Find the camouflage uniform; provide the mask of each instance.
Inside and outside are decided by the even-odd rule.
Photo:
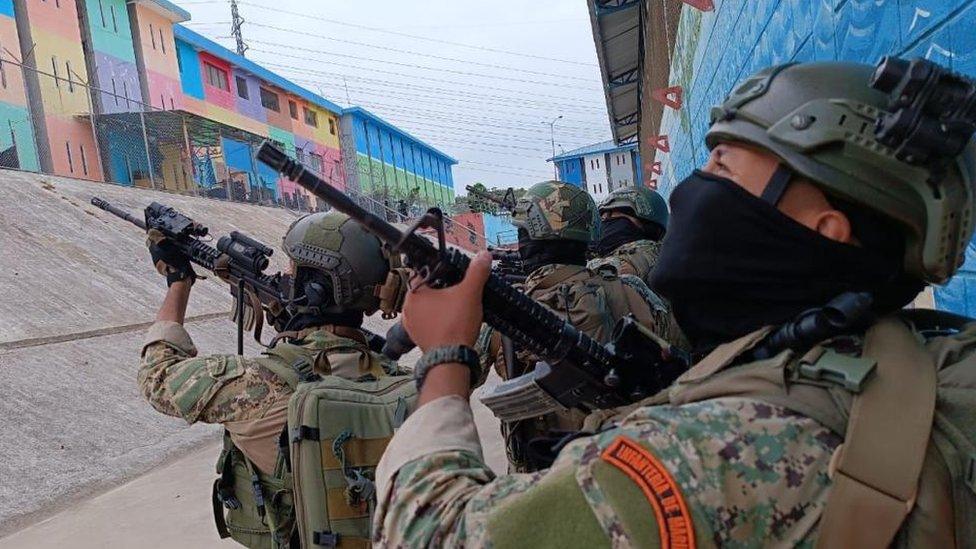
[[[185,329],[176,322],[156,322],[147,333],[138,375],[140,391],[156,410],[171,416],[180,417],[189,422],[221,423],[228,431],[234,443],[263,472],[273,471],[277,457],[277,440],[287,419],[287,407],[292,389],[268,367],[269,362],[284,363],[283,359],[268,353],[255,358],[226,355],[197,356],[197,351]],[[323,352],[316,368],[321,374],[326,372],[353,379],[369,373],[379,376],[396,370],[396,364],[381,355],[368,351],[364,332],[359,329],[329,326],[304,330],[298,333],[292,343],[305,348]]]
[[[635,276],[619,277],[608,270],[595,271],[579,265],[549,264],[535,269],[520,286],[526,294],[567,319],[576,327],[599,342],[608,343],[617,320],[632,313],[637,320],[664,336],[665,331],[657,328],[666,326],[670,318],[665,303]],[[529,238],[538,241],[591,241],[597,222],[593,200],[581,189],[559,182],[544,182],[531,187],[517,205],[512,222],[528,234]],[[503,425],[510,466],[513,471],[531,471],[539,468],[521,445],[531,439],[555,436],[579,429],[585,414],[575,410],[568,410],[532,420]],[[510,377],[500,334],[485,325],[479,337],[478,349],[482,362],[483,381],[492,366],[504,380]],[[530,371],[540,359],[530,352],[517,350],[512,375],[517,376]]]
[[[819,422],[786,408],[759,399],[731,397],[697,399],[699,385],[723,372],[744,374],[757,367],[782,373],[795,371],[802,358],[794,353],[729,367],[767,331],[761,330],[716,349],[679,380],[669,393],[655,399],[671,401],[664,405],[643,404],[622,409],[601,426],[598,419],[612,414],[596,414],[586,422],[598,432],[568,444],[548,471],[497,476],[485,465],[475,429],[461,425],[473,421],[468,402],[452,396],[440,399],[418,409],[399,430],[377,472],[380,507],[376,514],[374,541],[385,547],[448,546],[493,547],[523,546],[584,547],[611,545],[616,547],[669,545],[680,546],[707,545],[813,547],[831,484],[830,462],[843,437]],[[976,384],[972,374],[964,384],[960,375],[976,366],[976,324],[959,335],[930,339],[925,352],[934,358],[941,379],[969,395],[976,395]],[[725,385],[720,378],[712,386]]]
[[[619,275],[632,275],[640,279],[650,287],[652,272],[658,260],[662,243],[657,240],[641,239],[622,244],[605,256],[592,259],[587,263],[587,267],[594,270],[605,268],[611,269]],[[646,188],[625,187],[614,191],[600,204],[599,210],[601,214],[611,211],[622,211],[636,218],[648,226],[656,226],[663,230],[667,226],[669,215],[664,199],[656,192]],[[656,300],[663,302],[666,309],[666,317],[658,323],[658,333],[672,344],[682,348],[689,347],[688,341],[680,329],[668,303],[655,295]]]
[[[442,397],[418,409],[398,431],[377,471],[378,498],[374,541],[390,547],[441,546],[534,546],[693,547],[697,545],[811,547],[819,541],[831,546],[971,546],[976,540],[974,472],[976,440],[976,323],[965,324],[958,333],[937,336],[919,326],[910,312],[899,312],[872,322],[865,333],[847,333],[798,350],[785,348],[761,360],[750,358],[770,333],[768,326],[715,348],[665,392],[614,414],[594,413],[586,425],[601,430],[567,444],[550,470],[531,474],[496,476],[484,463],[467,399]],[[845,63],[791,64],[763,70],[736,87],[722,106],[714,109],[707,143],[744,142],[776,153],[788,166],[829,195],[901,223],[905,231],[904,272],[920,281],[942,283],[957,270],[973,231],[976,142],[971,141],[945,172],[906,163],[864,131],[889,99],[866,86],[874,67]],[[881,489],[892,485],[904,488],[898,492]]]

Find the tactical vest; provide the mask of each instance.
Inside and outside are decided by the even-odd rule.
[[[247,547],[273,549],[289,547],[329,547],[354,548],[369,547],[372,512],[375,504],[374,470],[394,431],[406,418],[416,401],[416,387],[410,375],[386,375],[369,353],[340,339],[325,348],[311,348],[280,342],[265,353],[280,359],[263,363],[294,390],[288,406],[288,421],[280,436],[278,457],[273,473],[266,474],[257,469],[233,443],[228,432],[224,436],[224,447],[217,464],[218,479],[214,483],[212,500],[215,521],[221,538],[230,537]],[[354,381],[337,375],[319,376],[316,372],[331,372],[328,356],[332,353],[362,352],[359,371],[371,372]]]
[[[651,293],[642,282],[631,276],[633,283],[609,271],[592,271],[579,266],[559,265],[532,274],[522,288],[526,294],[568,320],[579,330],[601,343],[608,342],[618,319],[633,313],[637,320],[649,326],[655,326],[655,312],[652,303],[663,310],[664,303],[654,296],[654,302],[643,292]],[[546,439],[578,430],[585,417],[583,412],[571,409],[552,413],[543,417],[502,425],[508,459],[513,472],[530,472],[546,467],[553,456],[548,450],[544,452],[535,450],[551,446]],[[488,350],[495,358],[496,369],[503,380],[508,378],[501,336],[496,334]],[[534,367],[539,358],[527,351],[517,351],[515,374],[520,375]],[[531,449],[526,444],[533,440],[540,442]],[[636,290],[633,286],[634,282],[640,286]]]
[[[969,323],[958,334],[924,340],[918,331],[907,324],[917,313],[907,311],[878,321],[865,334],[860,353],[827,340],[799,357],[789,349],[769,359],[737,365],[737,361],[769,333],[767,328],[720,346],[676,381],[673,387],[633,407],[660,404],[678,405],[724,397],[750,398],[780,406],[819,422],[845,440],[831,458],[829,475],[833,481],[819,528],[819,547],[951,546],[976,547],[976,352],[976,323]]]

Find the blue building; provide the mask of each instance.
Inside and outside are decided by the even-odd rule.
[[[611,140],[590,145],[566,152],[548,159],[556,164],[559,180],[572,184],[587,190],[598,202],[614,189],[627,186],[644,185],[640,168],[640,156],[635,143],[618,145]]]
[[[702,11],[682,2],[589,0],[594,20],[594,32],[605,88],[612,132],[617,143],[638,142],[645,164],[641,167],[647,179],[652,161],[661,161],[660,191],[667,197],[676,184],[707,159],[708,151],[703,139],[709,125],[709,108],[719,103],[739,80],[763,67],[790,62],[846,60],[875,64],[883,55],[927,58],[958,72],[976,76],[976,0],[861,1],[847,0],[797,1],[751,1],[713,0],[714,10]],[[966,253],[966,262],[958,274],[945,285],[934,290],[937,307],[976,317],[976,244],[971,242]],[[675,109],[654,98],[654,93],[677,87],[681,89],[681,100]],[[666,48],[640,48],[658,38],[669,42]],[[655,70],[644,72],[641,62]]]
[[[341,138],[346,171],[346,186],[374,199],[391,203],[403,198],[412,203],[444,206],[453,204],[455,198],[452,168],[458,161],[361,107],[351,107],[343,111],[341,121]]]

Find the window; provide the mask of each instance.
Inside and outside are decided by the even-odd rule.
[[[621,163],[622,165],[626,165],[627,163],[627,156],[625,155],[621,155]]]
[[[305,153],[304,149],[296,147],[296,159],[299,163],[304,164],[305,162]]]
[[[322,156],[314,153],[309,154],[309,160],[312,170],[321,175],[323,174],[323,160]]]
[[[129,108],[130,104],[129,101],[129,97],[127,87],[127,82],[123,80],[123,92],[124,98],[126,102],[126,108]]]
[[[107,27],[102,0],[98,0],[99,11],[100,15],[101,22],[103,27]]]
[[[152,47],[155,51],[156,47],[155,35],[154,32],[153,26],[150,22],[149,27],[149,32],[152,44]]]
[[[160,102],[161,108],[161,109],[165,110],[165,105],[164,96],[161,92],[160,96],[161,104]]]
[[[54,81],[56,88],[60,89],[60,85],[57,67],[56,57],[52,55],[51,62],[52,60],[52,65]]]
[[[5,90],[7,87],[7,82],[6,71],[1,58],[0,61],[0,84]],[[0,51],[4,51],[2,45],[0,45]]]
[[[239,97],[246,100],[249,99],[249,96],[246,79],[240,76],[235,77],[237,89],[237,93]]]
[[[163,55],[167,54],[166,53],[166,51],[165,42],[163,36],[163,32],[162,28],[159,28],[158,31],[159,37],[159,41],[162,51]]]
[[[80,143],[80,153],[83,171],[84,175],[88,175],[88,168],[85,153],[84,145]]]
[[[317,116],[317,112],[311,110],[307,107],[303,107],[304,119],[305,123],[310,126],[318,127]]]
[[[68,141],[65,142],[66,147],[67,159],[69,168],[69,172],[73,173],[73,162],[71,153],[70,148],[70,142]]]
[[[170,98],[170,108],[171,110],[175,110],[174,100],[172,96]]]
[[[280,112],[279,98],[277,94],[264,88],[260,88],[260,97],[262,106],[268,109],[276,112]]]
[[[590,161],[590,168],[593,169],[594,169],[594,166],[592,158]]]
[[[331,135],[336,135],[336,130],[335,121],[334,119],[330,117],[328,121],[329,123],[329,131]]]
[[[112,20],[113,26],[113,32],[118,32],[117,22],[114,8],[113,4],[111,7],[110,5],[110,12]],[[104,22],[103,25],[104,27]]]
[[[599,169],[600,167],[600,161],[598,157],[597,159],[595,159],[596,164],[596,168]],[[602,183],[601,186],[602,188]]]
[[[601,182],[599,185],[599,193],[603,194],[603,186]]]
[[[112,87],[112,92],[115,104],[117,107],[119,104],[119,95],[118,97],[116,82],[114,78],[111,79]]]
[[[288,102],[289,108],[289,112],[292,119],[298,120],[298,111],[296,102],[290,99]]]
[[[229,91],[229,85],[227,75],[225,71],[208,63],[204,63],[208,83],[212,86],[225,91]]]
[[[70,63],[70,61],[66,61],[66,74],[68,82],[69,93],[73,93],[74,91],[73,85],[72,74]]]

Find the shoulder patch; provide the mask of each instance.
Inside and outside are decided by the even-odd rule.
[[[633,480],[645,495],[654,510],[657,520],[662,548],[695,548],[694,529],[691,515],[677,484],[669,472],[651,452],[625,436],[619,436],[601,453],[601,459],[616,467]]]

